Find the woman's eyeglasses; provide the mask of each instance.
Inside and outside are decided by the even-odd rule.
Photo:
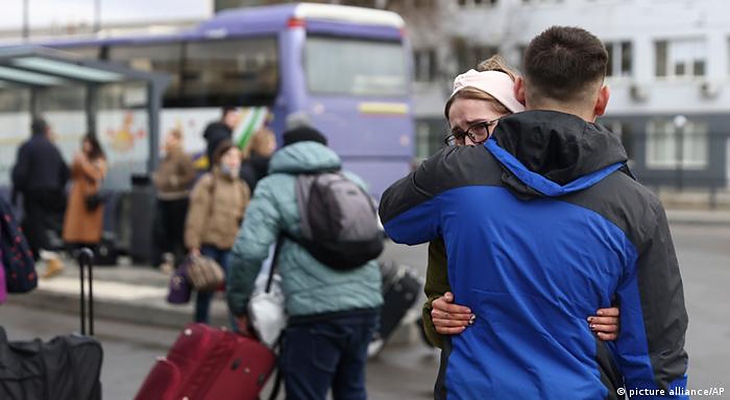
[[[472,143],[476,145],[483,144],[490,137],[490,128],[494,126],[499,120],[499,118],[493,120],[477,122],[469,126],[466,131],[457,130],[453,130],[445,137],[444,142],[447,146],[461,145],[465,145],[465,138],[468,136]]]

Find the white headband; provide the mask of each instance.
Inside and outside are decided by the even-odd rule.
[[[503,72],[497,71],[484,71],[480,72],[472,69],[454,78],[453,92],[449,98],[453,98],[456,93],[467,87],[471,87],[489,94],[513,113],[524,111],[525,107],[515,98],[514,89],[514,83],[510,76]]]

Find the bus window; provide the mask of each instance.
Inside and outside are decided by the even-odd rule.
[[[113,45],[109,47],[109,59],[113,61],[122,62],[133,68],[148,71],[155,71],[169,74],[171,78],[170,84],[164,96],[164,106],[175,106],[179,105],[179,98],[181,86],[180,70],[182,47],[181,43],[177,42],[171,43],[160,43],[148,45],[123,46],[117,45]]]
[[[276,38],[271,37],[264,38],[237,39],[213,41],[191,42],[186,44],[184,67],[183,90],[184,96],[189,106],[263,105],[272,103],[276,95],[278,83],[278,63]]]
[[[406,62],[402,44],[398,42],[390,42],[359,40],[330,37],[309,37],[306,44],[305,67],[309,90],[313,93],[324,94],[385,96],[401,96],[407,94]]]

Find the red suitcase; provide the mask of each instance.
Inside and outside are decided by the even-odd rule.
[[[203,324],[188,324],[179,336],[165,358],[160,358],[153,367],[135,398],[137,400],[223,400],[227,399],[246,400],[256,400],[275,366],[275,356],[269,349],[255,339],[244,337],[233,332],[214,328]]]

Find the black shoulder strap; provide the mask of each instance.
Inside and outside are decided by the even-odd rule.
[[[276,247],[275,248],[271,263],[270,270],[265,290],[267,293],[270,291],[273,279],[278,262],[278,258],[281,248],[284,236],[289,236],[283,231],[277,239]],[[283,378],[280,368],[277,368],[275,376],[274,385],[268,400],[276,400],[280,391]],[[281,336],[278,340],[281,341]],[[277,345],[281,345],[278,342]]]
[[[268,278],[265,290],[266,293],[270,292],[271,286],[272,286],[273,278],[278,262],[278,258],[281,248],[282,242],[283,242],[282,238],[284,234],[280,234],[280,235],[277,239],[276,245],[272,259]]]

